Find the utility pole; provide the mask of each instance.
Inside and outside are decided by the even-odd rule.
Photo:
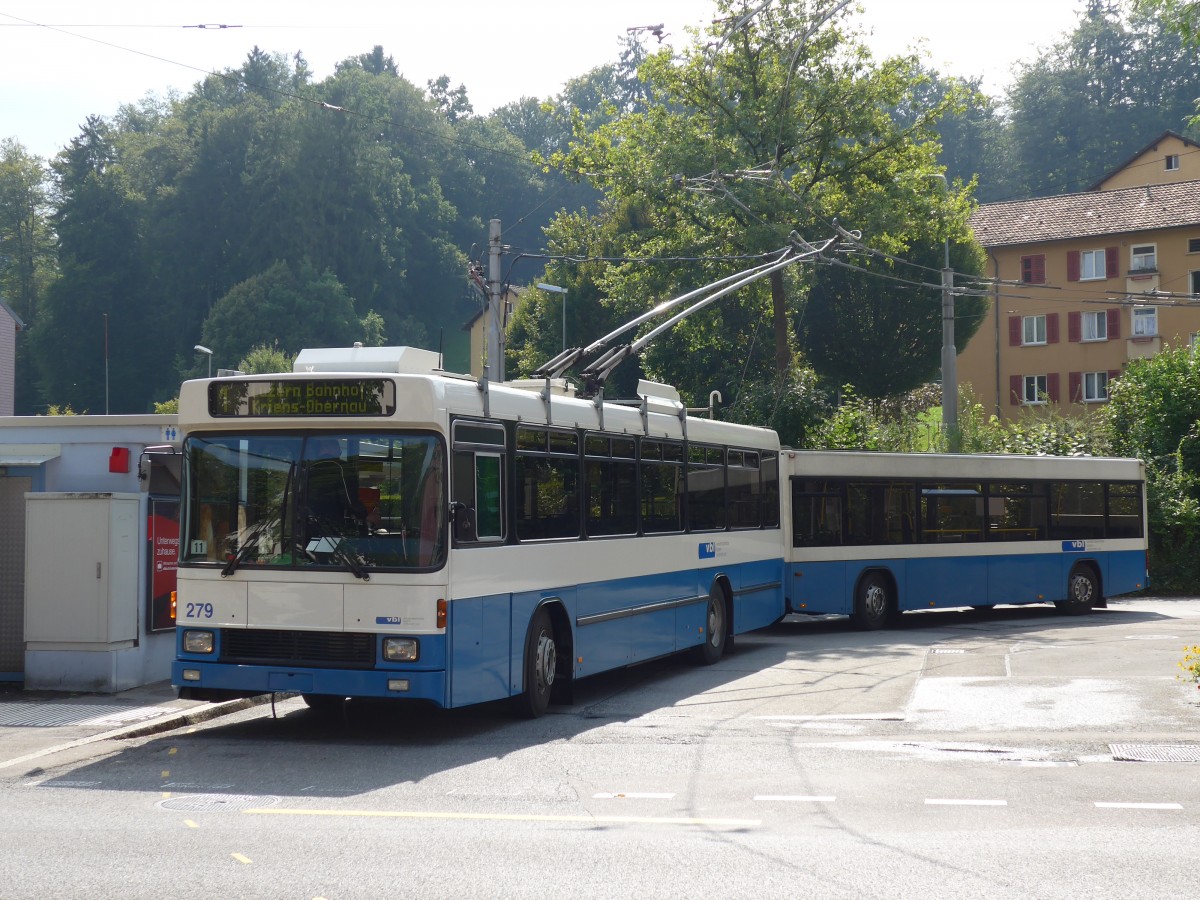
[[[505,377],[504,368],[504,355],[505,347],[503,293],[501,281],[501,220],[492,218],[489,222],[489,261],[487,287],[488,299],[487,324],[487,366],[488,380],[495,382],[503,382]]]
[[[942,270],[942,306],[943,340],[941,363],[942,373],[942,424],[951,452],[958,452],[960,448],[960,438],[958,430],[958,407],[955,340],[954,333],[954,316],[953,271],[949,262],[949,239],[946,238],[945,264]]]
[[[958,401],[954,328],[954,274],[950,262],[950,241],[948,233],[944,239],[944,262],[942,270],[942,323],[943,339],[941,355],[942,393],[942,425],[949,449],[953,452],[958,452],[961,444],[958,423]],[[931,172],[930,176],[941,181],[944,194],[949,197],[949,186],[945,174]]]

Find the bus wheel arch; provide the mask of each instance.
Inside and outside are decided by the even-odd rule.
[[[705,613],[703,642],[693,651],[696,661],[705,665],[712,665],[719,661],[732,643],[733,621],[732,617],[731,588],[726,576],[722,574],[713,580],[705,605]]]
[[[898,598],[895,580],[889,570],[881,568],[872,568],[862,572],[855,587],[852,619],[861,630],[878,630],[887,626],[898,614]]]
[[[1077,561],[1072,567],[1067,582],[1067,593],[1065,599],[1054,604],[1060,611],[1072,615],[1080,615],[1088,613],[1095,606],[1104,606],[1101,577],[1095,561],[1090,559]]]

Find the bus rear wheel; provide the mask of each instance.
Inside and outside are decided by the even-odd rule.
[[[1089,565],[1081,564],[1073,569],[1068,580],[1067,598],[1054,604],[1060,611],[1070,615],[1081,615],[1090,612],[1093,606],[1101,603],[1099,583],[1095,572]]]
[[[879,630],[886,626],[891,615],[893,601],[888,580],[884,575],[878,572],[872,572],[865,575],[859,584],[855,597],[854,620],[858,627],[864,630]]]
[[[537,718],[544,714],[549,707],[557,669],[557,648],[549,613],[544,608],[538,610],[534,617],[526,643],[524,665],[524,692],[513,699],[518,714],[526,718]]]
[[[703,643],[695,649],[695,660],[705,665],[716,664],[722,657],[726,648],[727,630],[727,619],[724,598],[719,589],[714,587],[708,597],[705,618],[705,630]]]

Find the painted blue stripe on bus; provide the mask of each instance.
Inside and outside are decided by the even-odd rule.
[[[900,610],[1048,602],[1065,599],[1069,572],[1078,559],[1073,555],[1051,553],[992,556],[936,557],[794,563],[788,565],[787,587],[790,610],[800,613],[845,614],[853,613],[854,592],[860,577],[865,570],[886,570],[895,579]],[[1145,553],[1140,550],[1096,552],[1091,558],[1099,569],[1104,596],[1117,596],[1146,588]]]

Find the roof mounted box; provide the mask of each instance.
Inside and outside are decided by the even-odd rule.
[[[294,373],[365,372],[411,374],[426,374],[440,369],[440,358],[437,352],[405,346],[391,347],[369,347],[355,346],[347,348],[332,348],[304,349],[297,355],[293,367]]]

